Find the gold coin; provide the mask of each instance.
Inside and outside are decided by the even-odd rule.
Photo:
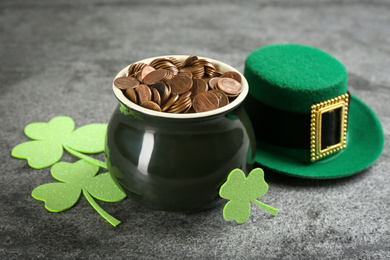
[[[190,67],[186,67],[180,70],[179,72],[191,72],[192,76],[192,78],[202,78],[204,76],[205,72],[204,67],[200,66],[192,66]]]
[[[155,59],[148,65],[152,66],[157,69],[159,68],[163,68],[166,69],[168,67],[175,66],[172,59],[167,58],[159,58]]]
[[[218,108],[222,107],[228,104],[229,104],[229,98],[223,91],[217,90],[211,90],[210,92],[214,93],[217,97],[219,100],[219,106]]]
[[[129,100],[130,98],[130,101],[136,104],[138,104],[137,92],[136,94],[135,91],[133,88],[128,88],[127,90],[126,88],[125,95]]]
[[[232,78],[239,82],[240,84],[241,82],[241,77],[239,73],[233,71],[229,71],[224,73],[219,77],[224,78]]]
[[[166,69],[166,74],[164,78],[160,81],[165,82],[166,82],[170,80],[175,76],[173,71],[169,69],[167,71]]]
[[[220,77],[222,74],[223,73],[215,70],[210,70],[207,66],[206,68],[206,74],[210,76],[211,77]]]
[[[176,75],[181,76],[186,76],[190,78],[192,78],[192,73],[189,71],[181,71]]]
[[[188,57],[183,63],[183,67],[187,67],[192,66],[193,62],[194,62],[199,59],[197,58],[199,57],[192,55]]]
[[[160,106],[156,103],[152,101],[146,101],[142,103],[141,106],[157,111],[161,111],[161,110]]]
[[[198,94],[201,92],[207,91],[208,90],[208,86],[206,82],[202,79],[192,79],[193,85],[192,83],[191,94],[191,99],[192,99]]]
[[[179,71],[176,67],[170,67],[169,69],[172,73],[174,76],[178,75]]]
[[[126,88],[125,95],[130,101],[131,101],[136,104],[138,104],[138,100],[137,95],[134,89],[132,88],[128,88],[127,90]]]
[[[216,89],[216,85],[220,78],[221,79],[220,77],[213,77],[215,78],[211,78],[208,83],[209,87],[212,89]]]
[[[165,103],[169,97],[170,97],[171,93],[170,87],[165,84],[166,83],[160,82],[155,84],[154,84],[150,87],[152,88],[156,88],[159,93],[161,98],[161,102],[160,105]]]
[[[152,88],[152,86],[150,89],[152,93],[152,100],[160,106],[161,104],[161,97],[159,92],[156,88]]]
[[[178,70],[180,70],[183,66],[182,62],[181,62],[175,58],[173,57],[168,57],[168,59],[172,60],[173,64],[175,65]]]
[[[174,109],[180,106],[184,103],[188,102],[189,99],[190,101],[191,91],[189,91],[181,95],[180,96],[170,108],[170,109]]]
[[[202,66],[207,68],[207,67],[211,69],[216,70],[214,65],[210,60],[204,59],[198,59],[197,62],[198,65]]]
[[[135,63],[129,66],[127,73],[126,77],[127,76],[130,76],[136,73],[141,70],[146,66],[147,66],[147,64],[140,62],[139,63]]]
[[[163,81],[167,76],[167,70],[163,69],[158,69],[154,71],[153,71],[146,75],[144,79],[143,78],[143,83],[147,85],[152,85],[159,82]]]
[[[146,65],[148,66],[145,66],[142,70],[138,72],[140,76],[139,75],[139,79],[137,76],[137,79],[141,82],[143,82],[143,80],[146,76],[147,75],[153,71],[155,71],[155,68],[151,67],[153,66]]]
[[[119,89],[125,90],[128,88],[133,88],[137,87],[140,83],[136,78],[130,77],[119,77],[114,80],[114,85]]]
[[[172,103],[175,103],[179,97],[179,95],[177,94],[172,94],[172,96],[162,105],[161,110],[164,111],[166,110],[174,104]]]
[[[150,89],[147,85],[143,84],[142,84],[135,88],[135,90],[138,96],[139,104],[141,104],[145,102],[146,101],[151,101],[152,99],[152,93]]]
[[[219,101],[216,95],[213,93],[209,91],[204,91],[206,92],[202,92],[195,96],[195,98],[193,100],[193,105],[194,109],[197,113],[202,112],[210,111],[218,108],[219,106]]]
[[[192,86],[192,79],[186,76],[175,76],[170,80],[166,83],[171,87],[171,93],[174,94],[182,94],[190,90]]]
[[[242,89],[242,87],[241,83],[240,83],[234,79],[230,78],[221,78],[217,83],[217,89],[221,90],[222,91],[230,97],[234,97],[241,93]]]
[[[173,113],[180,113],[187,110],[191,107],[192,103],[191,99],[187,99],[187,101],[183,103],[179,106],[173,107],[173,106],[169,108],[168,112]]]
[[[211,79],[211,77],[204,77],[202,78],[208,85],[208,83]]]

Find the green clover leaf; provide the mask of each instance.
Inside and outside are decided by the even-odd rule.
[[[32,123],[26,126],[24,131],[27,137],[33,140],[20,144],[13,148],[11,155],[14,157],[22,159],[27,159],[29,166],[36,169],[40,169],[48,167],[59,161],[63,154],[63,148],[73,154],[78,152],[87,153],[101,153],[104,149],[104,141],[107,124],[92,124],[81,127],[74,131],[75,125],[73,119],[69,117],[55,117],[47,123],[37,122],[39,123]]]
[[[81,127],[77,129],[70,134],[66,140],[64,144],[73,149],[74,150],[84,153],[99,153],[104,151],[104,141],[107,128],[107,124],[90,124]]]
[[[96,175],[99,169],[100,168],[83,160],[80,160],[75,163],[60,162],[54,165],[51,169],[51,174],[60,183],[50,183],[39,186],[32,191],[32,197],[45,202],[45,208],[50,211],[55,212],[60,212],[68,209],[75,205],[82,193],[97,212],[112,225],[115,226],[119,225],[121,222],[110,215],[99,206],[93,198],[108,202],[117,202],[123,200],[126,196],[125,192],[112,179],[108,172],[103,174]]]
[[[61,143],[48,141],[31,141],[22,143],[13,148],[11,155],[14,157],[22,159],[27,159],[29,166],[36,169],[40,169],[45,168],[59,161],[63,154],[63,148]]]
[[[230,221],[234,220],[240,224],[244,223],[249,219],[250,211],[250,202],[254,203],[275,216],[278,214],[278,210],[259,201],[256,199],[265,195],[268,190],[268,185],[264,179],[264,173],[262,169],[256,168],[249,173],[248,177],[246,177],[243,171],[239,169],[234,169],[229,175],[226,182],[221,186],[219,194],[223,198],[230,200],[225,206],[223,210],[223,216],[226,221]]]
[[[234,220],[238,223],[245,223],[249,218],[251,209],[250,208],[250,204],[249,202],[245,202],[230,200],[225,206],[223,210],[223,215],[226,221],[230,221]]]

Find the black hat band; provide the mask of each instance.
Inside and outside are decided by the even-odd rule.
[[[244,104],[247,112],[251,120],[255,133],[257,139],[281,147],[297,149],[310,149],[310,157],[311,161],[315,161],[332,154],[346,147],[346,138],[348,117],[349,99],[349,95],[345,94],[312,106],[311,113],[304,113],[287,111],[270,106],[256,99],[250,95],[247,96]]]

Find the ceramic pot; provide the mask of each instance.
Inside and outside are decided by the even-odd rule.
[[[185,114],[176,114],[156,111],[144,108],[132,102],[125,97],[122,91],[113,86],[114,93],[119,102],[108,124],[105,153],[108,170],[116,181],[121,184],[130,197],[134,198],[153,208],[174,211],[189,211],[198,210],[209,207],[214,199],[218,198],[219,188],[226,179],[231,170],[240,168],[247,173],[252,169],[255,155],[255,141],[252,126],[242,104],[248,92],[248,83],[241,73],[243,90],[235,100],[224,107],[208,112]],[[233,71],[239,72],[229,65],[209,58],[220,72]],[[118,73],[117,77],[125,76],[128,66]],[[189,56],[169,55],[183,61]],[[155,57],[139,61],[149,64],[153,59],[160,57]]]

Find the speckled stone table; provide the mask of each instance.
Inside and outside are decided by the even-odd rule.
[[[117,0],[60,1],[39,0],[35,1],[3,0],[0,4],[0,138],[1,148],[0,164],[2,168],[0,176],[0,259],[286,259],[390,259],[390,151],[389,147],[390,111],[390,3],[386,1],[270,1],[224,1],[179,1],[167,0],[163,1]],[[32,198],[31,191],[41,184],[53,182],[49,169],[37,170],[28,167],[26,161],[12,158],[10,152],[15,145],[28,140],[23,133],[24,126],[32,122],[46,122],[56,116],[63,115],[73,117],[77,127],[92,123],[107,123],[117,103],[111,88],[112,79],[118,71],[129,63],[148,57],[169,54],[192,54],[214,58],[232,65],[242,72],[247,55],[257,48],[274,43],[297,43],[319,48],[333,55],[347,67],[349,78],[349,90],[370,106],[381,120],[385,135],[385,146],[382,156],[371,168],[350,178],[323,181],[292,178],[266,171],[266,180],[271,187],[262,201],[281,210],[275,218],[254,205],[249,220],[243,225],[224,221],[222,211],[225,201],[220,200],[215,208],[191,214],[175,213],[151,210],[130,199],[115,203],[98,202],[108,213],[123,221],[115,229],[101,218],[83,197],[72,209],[59,213],[52,213],[45,210],[43,203]],[[61,161],[75,162],[75,158],[66,153]]]

